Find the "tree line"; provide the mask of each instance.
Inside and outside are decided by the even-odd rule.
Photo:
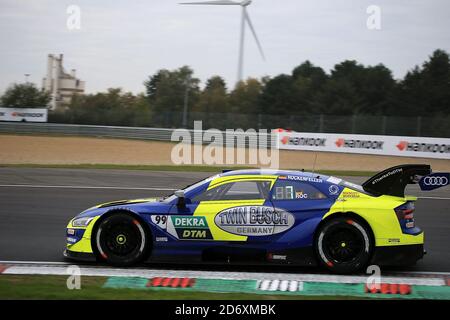
[[[374,66],[366,66],[353,60],[347,60],[335,65],[329,73],[307,60],[294,68],[290,74],[282,74],[272,77],[252,78],[242,81],[230,90],[222,76],[213,76],[207,80],[204,87],[200,88],[200,79],[196,78],[193,70],[187,66],[172,70],[161,69],[144,81],[145,92],[136,95],[117,88],[94,94],[76,95],[68,106],[50,113],[50,121],[66,123],[135,126],[151,126],[158,125],[156,119],[167,126],[171,125],[171,118],[181,115],[187,98],[189,114],[214,115],[218,114],[275,115],[329,115],[352,116],[356,115],[430,117],[448,117],[450,109],[450,58],[448,53],[442,50],[435,50],[423,64],[412,69],[401,79],[395,80],[390,69],[382,64]],[[1,98],[1,106],[41,106],[49,101],[48,94],[37,89],[30,83],[10,87]]]

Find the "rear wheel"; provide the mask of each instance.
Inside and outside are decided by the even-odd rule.
[[[320,229],[315,241],[315,245],[317,256],[321,264],[330,271],[337,273],[353,273],[359,271],[368,264],[373,248],[370,232],[364,223],[356,219],[348,217],[340,217],[326,222]]]
[[[149,240],[144,228],[140,221],[130,215],[122,213],[118,213],[110,216],[101,221],[97,229],[95,236],[95,244],[99,257],[111,265],[120,266],[130,266],[140,262],[144,259],[149,249]]]

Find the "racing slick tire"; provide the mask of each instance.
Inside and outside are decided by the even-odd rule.
[[[131,266],[143,261],[146,257],[150,249],[150,238],[147,233],[143,224],[137,218],[125,213],[119,213],[108,216],[100,222],[93,238],[95,251],[100,259],[105,261],[111,265],[121,267]]]
[[[320,228],[315,239],[315,248],[317,257],[321,265],[333,273],[344,274],[355,273],[366,267],[370,260],[373,249],[373,242],[371,232],[365,223],[352,217],[341,217],[334,218],[324,223]]]

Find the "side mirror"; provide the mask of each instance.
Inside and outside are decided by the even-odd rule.
[[[175,196],[178,198],[177,206],[180,207],[185,207],[186,203],[184,190],[178,190],[174,192]]]

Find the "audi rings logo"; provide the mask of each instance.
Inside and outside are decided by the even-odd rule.
[[[443,176],[426,176],[423,181],[424,185],[429,186],[443,186],[447,185],[449,181],[447,177]]]

